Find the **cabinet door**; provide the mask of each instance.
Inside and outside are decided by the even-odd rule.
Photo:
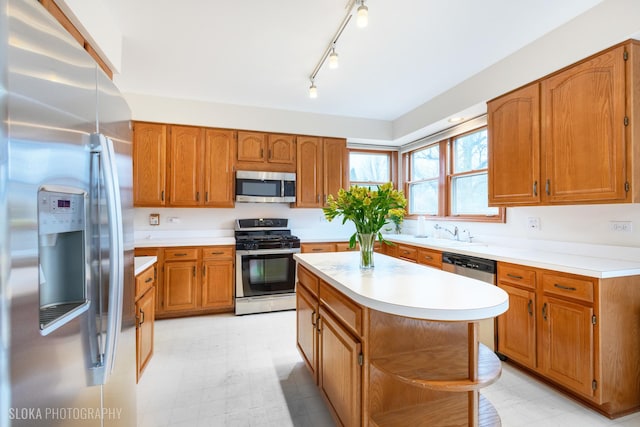
[[[240,162],[252,162],[263,163],[265,158],[265,150],[266,134],[258,132],[254,132],[238,131],[237,150],[237,160]]]
[[[236,145],[234,132],[230,130],[212,129],[206,129],[204,137],[205,152],[204,165],[204,196],[203,205],[210,207],[234,207],[234,165]]]
[[[509,309],[497,318],[498,332],[498,352],[528,367],[532,368],[536,368],[536,297],[534,291],[517,288],[503,283],[499,283],[499,287],[509,294]]]
[[[291,166],[291,171],[295,171],[296,159],[295,136],[291,135],[282,135],[270,134],[268,137],[268,152],[267,161],[270,163],[276,163]]]
[[[317,328],[317,322],[319,317],[318,308],[318,300],[308,291],[302,286],[298,286],[296,292],[297,331],[296,329],[297,347],[307,366],[310,370],[315,382],[317,383],[317,347],[318,343]]]
[[[164,311],[171,311],[194,310],[197,306],[197,294],[196,296],[198,282],[197,277],[197,261],[182,261],[178,262],[165,262],[164,285]]]
[[[166,183],[167,126],[162,124],[144,123],[135,123],[133,135],[133,180],[134,206],[163,206],[167,203],[165,197]]]
[[[321,139],[316,137],[298,137],[296,147],[297,152],[296,197],[296,207],[307,208],[314,208],[322,206],[320,198],[323,192],[322,156],[323,152]]]
[[[203,268],[202,297],[202,308],[229,308],[233,307],[233,276],[234,270],[233,261],[203,261]]]
[[[329,402],[331,408],[343,426],[354,426],[361,425],[361,386],[362,368],[359,362],[361,351],[361,344],[330,314],[320,307],[320,330],[318,383],[321,391]]]
[[[151,287],[136,303],[136,317],[137,321],[136,336],[137,373],[137,381],[153,355],[154,343],[154,329],[155,307],[155,287]]]
[[[348,173],[348,154],[346,146],[346,140],[342,139],[331,139],[325,138],[323,141],[323,189],[321,205],[326,205],[327,198],[329,194],[337,197],[338,190],[342,188],[347,188],[349,184]]]
[[[494,100],[488,103],[489,162],[488,166],[489,198],[489,205],[508,205],[535,204],[540,202],[540,107],[539,84],[535,83]]]
[[[543,175],[545,179],[546,199],[553,203],[624,200],[626,196],[625,187],[626,176],[625,165],[625,63],[623,57],[624,47],[619,47],[543,80],[541,88],[543,128],[542,137],[542,151],[545,156]]]
[[[170,189],[170,205],[175,206],[196,206],[200,204],[202,175],[202,129],[194,127],[172,126],[170,130],[170,173],[169,177]]]
[[[548,377],[583,395],[590,397],[595,394],[591,384],[594,379],[594,359],[593,326],[592,321],[593,311],[592,307],[548,296],[544,296],[542,300],[541,341],[540,353],[541,357],[540,363],[543,374]]]

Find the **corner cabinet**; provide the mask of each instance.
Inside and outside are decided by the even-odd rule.
[[[609,417],[617,417],[640,409],[640,389],[636,380],[640,375],[640,367],[637,362],[640,358],[640,276],[601,279],[499,262],[498,267],[498,285],[509,294],[510,304],[509,310],[497,318],[498,332],[498,352],[519,365],[543,377]]]
[[[190,247],[140,248],[135,249],[136,256],[149,255],[157,256],[157,289],[156,318],[165,318],[187,316],[210,313],[231,312],[234,308],[234,290],[235,248],[231,245],[222,245],[218,246]]]
[[[637,95],[640,72],[640,43],[629,41],[604,51],[510,93],[488,102],[489,154],[489,205],[496,206],[639,202],[640,198],[640,168],[633,161],[640,153],[640,101]]]
[[[296,200],[295,207],[304,208],[320,208],[326,205],[326,201],[329,194],[336,195],[340,188],[347,188],[349,184],[348,175],[348,152],[346,146],[346,140],[335,138],[303,137],[297,137],[297,171]]]

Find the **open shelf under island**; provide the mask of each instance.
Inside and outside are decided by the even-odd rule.
[[[508,309],[508,295],[498,287],[475,280],[378,254],[375,269],[360,270],[358,253],[295,254],[298,263],[297,304],[297,346],[339,425],[348,426],[500,426],[500,419],[492,404],[479,395],[479,390],[497,380],[501,372],[501,365],[495,354],[478,342],[478,320],[496,317]]]

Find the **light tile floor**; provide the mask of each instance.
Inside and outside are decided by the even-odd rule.
[[[155,321],[155,353],[138,386],[138,423],[139,427],[256,426],[293,426],[330,427],[334,425],[326,407],[295,347],[295,311],[242,316],[224,315],[203,316]],[[505,427],[537,426],[552,427],[640,426],[640,413],[615,420],[610,420],[586,408],[507,364],[503,364],[503,374],[497,382],[483,390],[483,394],[495,405]]]

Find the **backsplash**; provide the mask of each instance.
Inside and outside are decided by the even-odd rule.
[[[425,220],[426,235],[432,235],[436,223],[443,227],[452,229],[457,225],[460,231],[467,228],[476,241],[524,246],[566,247],[566,243],[576,243],[625,247],[640,259],[640,204],[527,207],[507,208],[507,222],[503,224]],[[304,239],[347,239],[355,230],[350,223],[343,225],[340,218],[330,223],[325,220],[321,209],[294,209],[285,204],[238,203],[234,209],[135,208],[135,228],[137,237],[143,238],[146,233],[180,231],[199,231],[232,237],[236,218],[275,217],[288,218],[293,233]],[[632,232],[611,231],[610,221],[632,221]],[[414,235],[417,231],[417,220],[406,219],[402,227],[403,234]],[[160,226],[150,226],[149,213],[160,213]],[[529,218],[538,218],[539,230],[533,230],[528,228]]]

